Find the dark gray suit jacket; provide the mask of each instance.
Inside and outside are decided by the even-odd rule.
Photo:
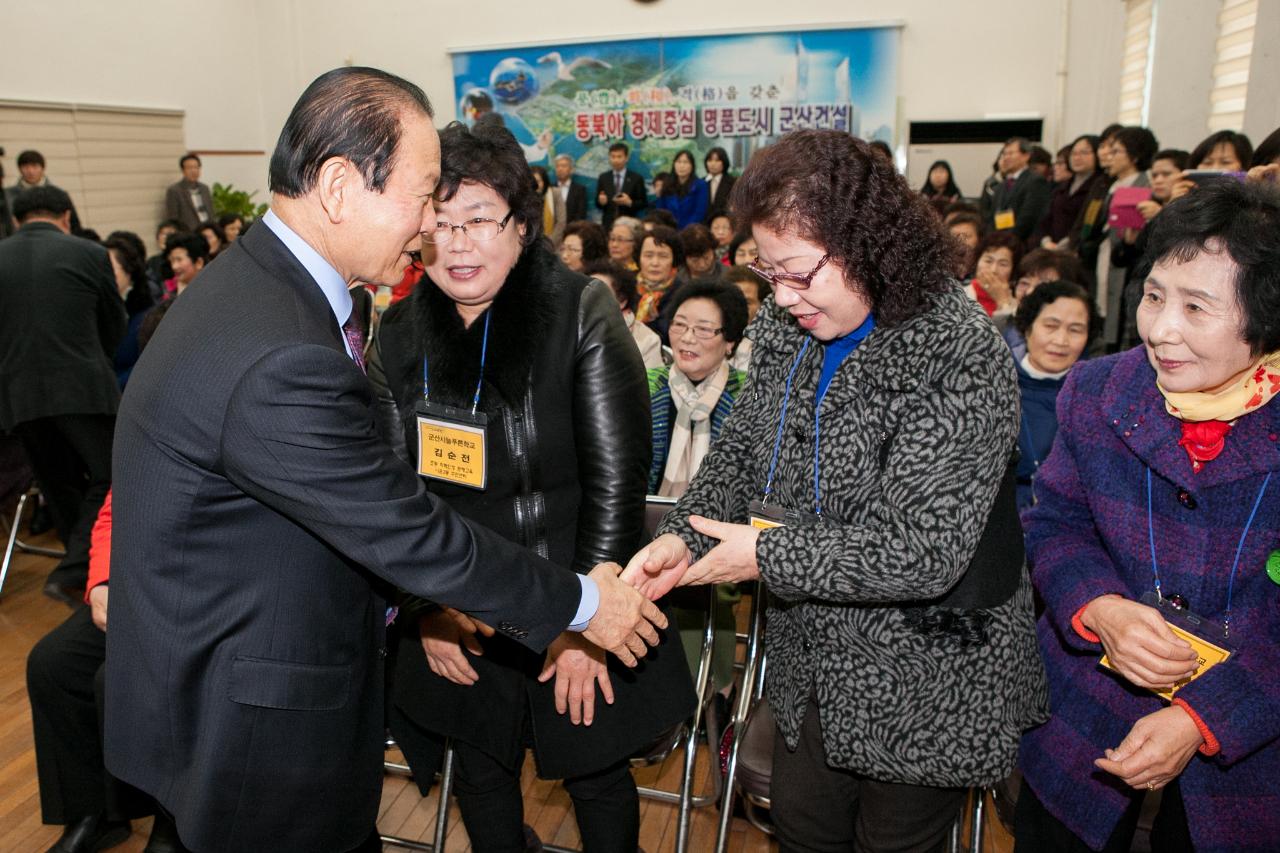
[[[166,218],[175,219],[182,224],[183,230],[195,233],[202,221],[192,201],[188,184],[183,179],[167,187],[165,200]],[[205,183],[197,182],[196,187],[205,204],[209,220],[214,219],[214,209],[210,189]]]
[[[119,388],[112,361],[128,321],[106,250],[94,242],[66,235],[51,223],[35,221],[24,224],[15,235],[0,242],[0,430],[43,417],[72,414],[114,414],[119,402]]]
[[[1035,229],[1047,211],[1051,200],[1052,188],[1046,180],[1028,168],[1024,170],[1011,187],[1007,189],[1002,181],[996,186],[992,199],[992,220],[988,223],[989,227],[995,227],[995,219],[1001,211],[1012,210],[1015,217],[1013,230],[1024,243]]]
[[[344,350],[340,329],[320,288],[268,227],[257,227],[219,256],[173,306],[133,372],[116,424],[111,617],[107,656],[106,762],[112,773],[155,796],[174,816],[184,844],[197,851],[345,851],[357,846],[374,827],[382,779],[384,592],[392,585],[472,613],[533,650],[541,650],[571,621],[581,597],[577,577],[462,519],[441,503],[377,436],[368,381]]]

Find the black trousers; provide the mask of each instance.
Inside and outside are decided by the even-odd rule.
[[[66,586],[83,587],[87,579],[90,536],[94,522],[111,484],[111,456],[115,415],[77,414],[41,418],[19,424],[13,429],[22,442],[49,506],[57,530],[66,550],[66,555],[50,575],[49,581]]]
[[[1016,807],[1014,819],[1015,853],[1093,853],[1092,849],[1059,820],[1050,813],[1024,780]],[[1176,779],[1163,789],[1160,804],[1151,831],[1151,849],[1160,853],[1192,853],[1193,847],[1190,837],[1183,800],[1178,783]],[[1128,853],[1132,846],[1146,792],[1134,792],[1131,802],[1100,853]]]
[[[780,731],[775,730],[770,800],[773,823],[781,853],[878,853],[890,851],[930,853],[944,849],[950,829],[965,801],[967,790],[880,782],[827,764],[815,698],[810,696],[796,751],[789,750]]]
[[[520,766],[509,768],[481,751],[462,742],[453,742],[456,765],[455,792],[472,848],[478,853],[523,853],[525,846],[523,830],[523,802],[520,784]],[[638,793],[627,760],[594,774],[565,779],[563,784],[573,803],[584,853],[635,853],[638,847],[639,821]]]
[[[32,713],[37,768],[43,823],[68,824],[85,817],[103,814],[114,820],[130,819],[152,814],[155,803],[143,793],[111,776],[104,768],[101,723],[105,634],[92,623],[90,607],[78,606],[67,619],[35,644],[27,660],[27,683]]]

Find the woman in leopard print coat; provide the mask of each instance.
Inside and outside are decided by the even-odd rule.
[[[659,530],[660,536],[632,560],[626,575],[653,597],[673,585],[762,578],[771,596],[767,625],[767,695],[777,721],[773,779],[773,815],[783,850],[932,849],[942,842],[969,786],[992,784],[1013,770],[1020,733],[1046,717],[1046,693],[1014,500],[1012,465],[1020,415],[1013,359],[991,323],[948,276],[952,247],[932,213],[885,161],[849,134],[805,130],[757,153],[736,186],[732,206],[758,241],[760,273],[775,284],[774,301],[763,306],[752,329],[753,357],[748,383],[689,490]],[[749,501],[790,510],[783,527],[756,529]]]

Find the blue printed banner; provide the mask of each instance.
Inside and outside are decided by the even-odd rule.
[[[867,138],[892,142],[897,88],[898,27],[881,27],[648,39],[555,45],[453,53],[453,67],[459,117],[470,124],[487,112],[497,112],[520,141],[530,163],[548,165],[559,153],[573,156],[580,179],[607,170],[607,145],[624,140],[632,149],[631,167],[648,177],[668,169],[676,152],[690,150],[700,167],[706,152],[716,146],[727,149],[734,171],[739,171],[754,151],[792,130],[810,128],[839,129]]]

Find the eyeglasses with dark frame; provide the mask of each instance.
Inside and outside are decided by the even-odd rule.
[[[820,270],[830,260],[830,254],[825,254],[812,269],[805,273],[770,272],[760,267],[757,262],[751,262],[746,265],[752,272],[769,282],[772,286],[776,287],[782,284],[797,290],[803,290],[809,287],[813,279]]]
[[[514,214],[513,209],[500,221],[489,218],[477,217],[460,224],[453,224],[443,220],[436,223],[434,230],[420,232],[424,241],[433,244],[442,244],[451,241],[456,230],[461,230],[464,235],[477,242],[487,241],[495,238],[503,231]]]

